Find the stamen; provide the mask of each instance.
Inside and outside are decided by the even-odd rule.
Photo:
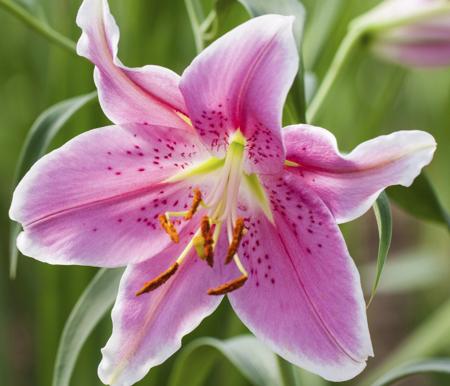
[[[194,190],[194,195],[192,205],[188,212],[185,216],[185,220],[190,220],[196,212],[202,200],[202,196],[201,191],[197,188],[195,189]]]
[[[239,217],[236,221],[235,226],[233,230],[233,235],[232,240],[229,246],[225,261],[225,264],[229,264],[233,259],[233,258],[236,253],[242,239],[245,230],[244,225],[244,219]]]
[[[208,295],[223,295],[231,292],[242,287],[245,283],[247,281],[248,277],[247,275],[243,275],[235,279],[229,281],[215,288],[211,289],[208,290]]]
[[[176,262],[171,266],[164,272],[155,278],[145,283],[141,289],[137,292],[136,291],[136,296],[139,296],[145,293],[152,291],[156,289],[166,282],[169,278],[173,276],[176,272],[178,270],[179,264],[180,263]]]
[[[204,242],[204,253],[205,259],[209,266],[213,268],[214,260],[214,248],[213,233],[210,224],[210,220],[208,216],[203,216],[201,223],[201,234],[203,238]]]
[[[170,237],[171,239],[174,243],[178,243],[179,241],[179,236],[177,231],[173,223],[164,215],[159,215],[158,219],[162,227]]]

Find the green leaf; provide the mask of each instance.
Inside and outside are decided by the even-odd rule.
[[[213,366],[224,357],[253,385],[258,386],[282,386],[283,384],[280,370],[278,364],[276,355],[254,337],[247,335],[244,335],[222,341],[211,338],[202,338],[194,341],[187,345],[178,357],[170,376],[168,386],[198,386],[203,385]]]
[[[378,227],[379,237],[379,243],[377,259],[377,267],[375,279],[373,284],[370,298],[367,305],[369,307],[374,297],[379,284],[380,279],[390,246],[392,235],[392,218],[389,200],[385,192],[381,192],[373,207]]]
[[[85,105],[96,97],[96,92],[72,98],[59,103],[44,111],[36,120],[32,126],[28,134],[23,147],[15,173],[14,188],[20,180],[35,162],[45,154],[52,140],[72,115]],[[12,222],[10,228],[10,277],[15,278],[17,269],[18,253],[16,246],[16,239],[21,229],[19,224]]]
[[[437,359],[432,359],[414,362],[400,366],[388,372],[383,376],[372,384],[372,386],[385,386],[392,385],[394,382],[412,375],[431,372],[434,372],[450,374],[450,358],[435,358]]]
[[[400,186],[394,186],[387,189],[387,193],[392,200],[403,209],[412,215],[420,219],[438,222],[445,225],[450,231],[450,216],[441,204],[431,183],[427,176],[423,173],[417,177],[412,185],[408,188]]]
[[[115,269],[101,269],[92,280],[79,299],[72,311],[66,323],[60,340],[54,369],[52,386],[68,386],[78,356],[87,338],[113,304],[117,294],[120,279],[123,272],[122,268]]]

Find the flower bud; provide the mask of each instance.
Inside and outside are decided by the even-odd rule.
[[[387,60],[409,67],[431,67],[450,66],[450,0],[385,0],[378,6],[355,21],[354,26],[362,29],[368,34],[371,49],[377,55]]]

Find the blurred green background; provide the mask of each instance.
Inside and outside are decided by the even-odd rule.
[[[97,270],[91,268],[50,266],[25,257],[20,257],[17,280],[8,279],[8,212],[16,163],[27,132],[39,113],[56,102],[94,90],[91,63],[50,43],[0,8],[0,254],[0,385],[50,386],[58,341],[65,322],[76,301]],[[450,70],[404,70],[373,58],[367,51],[361,50],[354,56],[332,91],[319,118],[319,124],[335,133],[342,150],[349,150],[362,141],[380,134],[402,129],[425,129],[434,135],[439,146],[433,162],[426,170],[444,206],[450,209]],[[404,342],[448,300],[450,292],[450,244],[447,230],[443,226],[419,221],[394,206],[394,224],[393,243],[379,293],[369,310],[369,320],[376,357],[370,360],[362,379],[404,347]],[[149,63],[163,65],[181,73],[195,55],[195,46],[183,0],[110,0],[111,7],[121,29],[120,57],[128,66],[141,66]],[[378,1],[338,0],[304,0],[307,16],[303,57],[306,70],[315,75],[317,82],[323,77],[351,19],[372,7]],[[370,289],[377,252],[378,238],[373,212],[342,227],[351,252],[361,272],[364,287]],[[72,385],[100,385],[96,372],[101,349],[110,333],[111,326],[109,314],[90,337],[79,358]],[[27,6],[42,8],[40,14],[57,30],[76,41],[80,33],[74,21],[81,0],[21,0]],[[219,311],[205,321],[184,343],[201,336],[230,337],[246,331],[225,301]],[[450,313],[446,302],[447,311],[438,328],[430,329],[418,338],[419,348],[409,355],[434,356],[450,356]],[[85,107],[69,121],[53,143],[53,147],[86,130],[108,124],[95,101]],[[246,381],[225,360],[214,367],[208,386],[248,385]],[[177,355],[151,372],[139,385],[164,385]],[[446,379],[437,376],[417,376],[402,384],[443,386]],[[228,16],[226,28],[230,28],[249,17],[237,1]],[[327,384],[301,373],[306,386]]]

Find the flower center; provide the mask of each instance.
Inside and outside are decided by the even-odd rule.
[[[222,295],[235,290],[243,286],[248,278],[248,274],[241,262],[237,253],[242,238],[246,232],[243,218],[239,217],[237,213],[239,191],[242,180],[245,179],[251,190],[259,187],[255,184],[255,176],[245,174],[243,168],[245,149],[245,138],[238,130],[233,136],[224,159],[213,158],[194,168],[183,172],[169,180],[169,182],[182,180],[193,176],[208,173],[221,167],[219,177],[214,189],[210,193],[207,198],[203,197],[202,193],[198,188],[194,189],[192,204],[189,210],[177,212],[166,212],[158,217],[161,225],[174,243],[178,243],[180,239],[175,224],[180,222],[179,217],[190,222],[200,207],[204,208],[206,213],[201,219],[199,226],[197,230],[177,259],[175,263],[157,277],[147,282],[143,286],[136,294],[138,296],[151,291],[162,285],[174,275],[191,250],[195,249],[198,256],[210,266],[214,266],[214,253],[224,224],[227,232],[229,245],[227,252],[223,259],[224,264],[234,263],[242,275],[217,287],[208,290],[208,295]]]

